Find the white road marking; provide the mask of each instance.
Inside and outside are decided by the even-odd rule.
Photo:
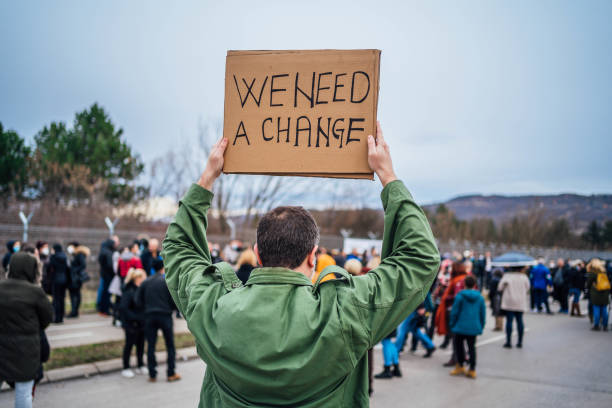
[[[57,325],[53,325],[46,329],[47,333],[51,332],[62,331],[77,329],[89,328],[96,327],[101,327],[105,326],[109,327],[113,327],[110,320],[106,321],[88,322],[71,324]]]
[[[88,332],[80,332],[64,334],[53,336],[49,336],[48,339],[50,341],[64,340],[66,339],[77,338],[88,337],[93,336],[94,333],[90,331],[86,331]]]
[[[497,336],[487,339],[488,340],[479,341],[476,343],[476,347],[478,347],[506,339],[506,335],[504,334],[502,335]],[[512,337],[514,337],[518,336],[517,330],[513,330]],[[451,346],[451,350],[445,351],[445,353],[443,354],[450,355],[452,354],[452,348]],[[524,332],[528,332],[530,328],[525,328]]]

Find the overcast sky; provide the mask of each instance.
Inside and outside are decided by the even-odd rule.
[[[223,113],[225,52],[229,49],[262,49],[377,48],[382,50],[378,115],[391,148],[398,176],[404,180],[419,202],[433,202],[468,193],[537,194],[565,192],[612,193],[612,1],[346,1],[241,1],[190,2],[118,1],[22,1],[0,2],[0,122],[29,139],[51,120],[71,123],[75,112],[97,102],[106,108],[115,123],[123,128],[128,142],[147,161],[182,139],[195,137],[199,120],[221,120]]]

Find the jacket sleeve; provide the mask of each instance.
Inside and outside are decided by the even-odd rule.
[[[358,310],[370,347],[384,338],[423,301],[438,271],[440,260],[439,253],[427,219],[423,211],[415,202],[402,182],[397,180],[386,185],[381,194],[383,206],[385,210],[384,233],[382,249],[382,261],[380,265],[365,275],[354,278],[353,302]]]
[[[194,183],[180,202],[175,218],[168,228],[163,244],[163,257],[165,261],[166,281],[171,295],[179,311],[189,320],[197,304],[200,307],[214,304],[222,291],[213,290],[209,295],[204,294],[210,286],[216,283],[223,284],[218,274],[203,272],[211,265],[211,261],[206,234],[207,224],[207,212],[211,204],[213,193]],[[203,296],[207,300],[200,302]]]
[[[46,295],[41,288],[38,290],[39,299],[36,304],[36,309],[39,321],[39,326],[41,330],[44,330],[50,323],[53,317],[53,308]]]
[[[484,328],[486,324],[486,307],[485,303],[484,298],[481,297],[480,302],[480,316],[481,326],[484,330]]]

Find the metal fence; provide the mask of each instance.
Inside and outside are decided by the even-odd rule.
[[[105,229],[68,227],[38,226],[29,226],[29,242],[33,244],[40,240],[45,241],[50,244],[59,243],[65,247],[69,242],[75,241],[90,248],[91,254],[88,260],[88,270],[94,284],[98,277],[98,269],[97,258],[101,243],[109,237],[109,231]],[[605,259],[612,259],[612,252],[561,248],[544,248],[533,246],[525,246],[463,241],[452,241],[438,243],[441,253],[457,251],[461,252],[467,249],[475,251],[481,254],[489,250],[494,256],[510,251],[519,251],[535,257],[543,257],[547,259],[565,258],[586,260],[596,256]],[[125,230],[118,228],[115,232],[123,244],[127,244],[138,238],[156,238],[162,241],[164,232],[160,230]],[[21,239],[23,231],[23,225],[15,224],[1,224],[0,229],[0,242],[3,246],[9,240]],[[329,248],[343,248],[343,236],[321,235],[320,245]],[[256,234],[256,229],[243,229],[236,232],[235,238],[251,244],[255,242]],[[212,234],[208,236],[209,241],[223,245],[230,241],[229,235]],[[3,248],[0,253],[4,253]]]

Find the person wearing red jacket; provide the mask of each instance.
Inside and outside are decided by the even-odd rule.
[[[451,273],[451,278],[449,283],[442,296],[435,318],[438,334],[443,335],[449,334],[452,339],[452,334],[449,327],[449,321],[450,313],[455,297],[461,290],[465,289],[465,284],[464,280],[468,273],[467,266],[465,262],[458,261],[453,263]],[[450,360],[443,365],[447,367],[453,366],[457,363],[456,356],[456,351],[454,346],[453,348],[453,353]]]
[[[126,247],[124,251],[121,255],[120,259],[118,263],[118,268],[122,283],[126,276],[128,272],[131,268],[138,269],[142,269],[142,263],[139,256],[139,243],[135,241],[128,247]]]

